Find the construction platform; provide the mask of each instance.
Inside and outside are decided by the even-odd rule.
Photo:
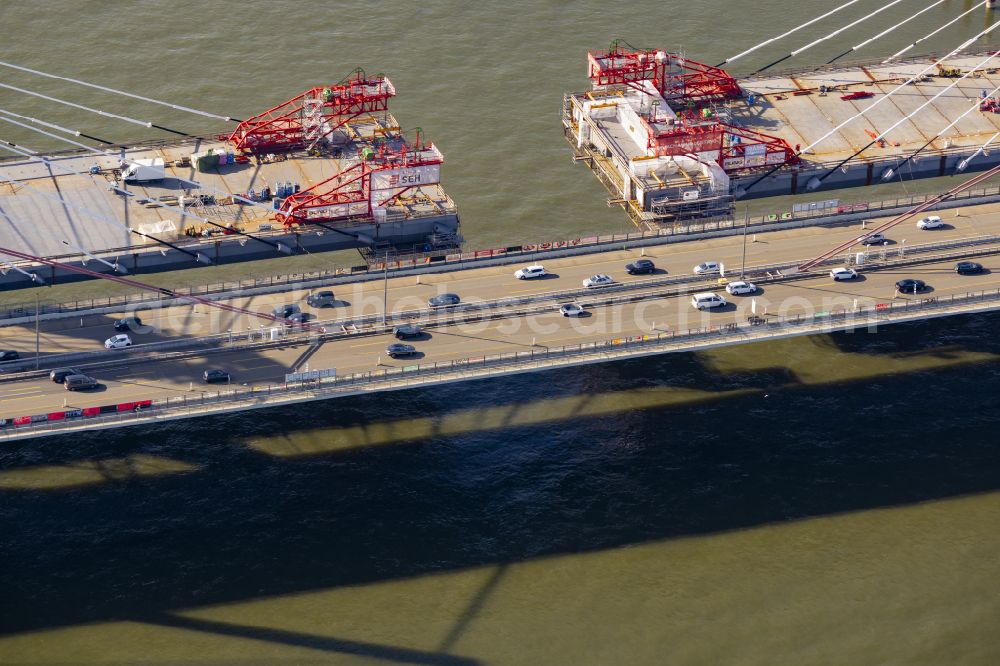
[[[937,59],[929,56],[914,57],[887,64],[868,62],[794,70],[730,81],[738,85],[738,94],[667,95],[672,82],[684,83],[680,74],[671,79],[669,69],[638,78],[634,72],[650,59],[633,60],[617,79],[606,76],[612,65],[621,66],[628,53],[616,52],[591,57],[593,90],[564,97],[563,129],[579,160],[588,163],[612,193],[608,205],[621,204],[640,228],[652,228],[695,217],[724,217],[730,214],[735,198],[784,195],[872,184],[889,181],[956,174],[960,165],[971,172],[1000,164],[1000,151],[979,151],[999,130],[1000,55],[939,96],[935,96],[990,56],[990,52],[961,54],[922,74]],[[912,77],[919,78],[842,128],[836,126],[867,109]],[[654,83],[654,75],[666,80],[666,84]],[[712,76],[729,77],[721,69]],[[903,119],[926,103],[911,119]],[[844,165],[839,162],[863,151]],[[868,146],[885,131],[884,138]]]
[[[461,241],[456,207],[435,177],[417,185],[404,183],[407,168],[379,172],[367,166],[372,146],[406,145],[391,114],[386,112],[356,117],[342,124],[325,140],[302,149],[246,154],[203,171],[197,169],[197,156],[210,152],[232,155],[232,146],[222,137],[206,137],[103,148],[101,155],[81,150],[46,154],[45,160],[17,157],[0,160],[0,246],[41,257],[86,263],[84,252],[127,265],[126,257],[149,255],[141,263],[146,270],[167,270],[191,263],[189,257],[167,247],[190,248],[225,245],[223,252],[201,253],[215,260],[236,261],[275,255],[274,247],[284,239],[286,249],[311,251],[353,248],[395,256],[415,252],[454,251]],[[281,224],[279,205],[294,198],[310,199],[313,185],[335,190],[340,175],[360,166],[372,183],[371,196],[315,221],[313,211],[305,211],[301,222]],[[121,173],[128,164],[163,160],[163,177],[146,182],[125,183]],[[440,163],[441,155],[432,145],[419,148]],[[24,263],[0,255],[5,262],[17,265]],[[381,177],[378,191],[373,179]],[[253,235],[261,242],[235,232]]]

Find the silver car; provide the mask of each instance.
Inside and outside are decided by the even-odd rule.
[[[694,274],[698,275],[711,274],[719,274],[721,269],[719,262],[709,261],[694,266],[692,270]]]

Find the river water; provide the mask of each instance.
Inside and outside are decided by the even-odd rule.
[[[667,664],[991,664],[1000,662],[999,529],[1000,343],[992,336],[1000,316],[989,315],[647,359],[221,417],[144,430],[113,431],[6,446],[0,455],[0,663],[79,664]],[[392,107],[405,128],[420,125],[446,154],[445,186],[461,208],[464,232],[473,246],[628,228],[623,212],[605,207],[606,193],[586,168],[572,163],[558,126],[562,91],[586,87],[584,54],[620,36],[635,44],[682,48],[693,59],[715,63],[831,7],[788,2],[662,2],[413,3],[56,2],[0,4],[5,37],[1,58],[240,118],[360,66],[389,74],[400,92]],[[213,121],[6,71],[0,81],[190,132],[223,131]],[[3,91],[1,107],[116,140],[147,137],[142,129]],[[923,3],[905,2],[788,64],[818,64],[913,13]],[[735,73],[750,71],[874,9],[866,2],[736,64]],[[948,0],[860,55],[890,54],[974,3]],[[988,16],[980,9],[923,50],[943,50],[983,28]],[[44,149],[58,145],[12,129],[0,138]]]

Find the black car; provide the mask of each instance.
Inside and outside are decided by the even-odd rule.
[[[458,304],[460,301],[459,295],[452,293],[445,293],[431,298],[428,302],[429,306],[434,307],[449,306]]]
[[[297,312],[292,314],[287,317],[287,320],[293,324],[297,324],[300,325],[309,321],[314,317],[309,313]]]
[[[295,314],[301,311],[299,306],[296,304],[289,304],[276,307],[272,310],[272,314],[276,317],[284,318],[286,319]]]
[[[962,275],[968,275],[983,273],[983,266],[979,263],[968,261],[957,262],[955,269],[956,273]]]
[[[57,368],[50,371],[50,379],[55,383],[63,383],[66,377],[72,375],[84,375],[84,372],[75,368]]]
[[[315,307],[320,307],[331,306],[335,304],[334,291],[320,291],[309,295],[306,300],[308,305]]]
[[[66,376],[63,382],[63,386],[68,391],[87,390],[96,388],[100,385],[97,380],[86,375],[80,374],[75,374]]]
[[[393,334],[396,338],[401,340],[420,337],[422,334],[422,329],[419,325],[413,324],[404,324],[402,325],[398,325],[393,328]]]
[[[13,350],[0,350],[0,362],[5,361],[10,361],[19,359],[20,357],[18,352]]]
[[[209,369],[204,371],[203,378],[206,383],[230,383],[231,377],[228,372],[220,369]]]
[[[916,279],[904,279],[897,282],[895,286],[900,293],[916,293],[924,291],[928,289],[928,287],[924,281]]]
[[[129,316],[116,320],[114,324],[114,329],[116,332],[137,331],[143,324],[140,318],[136,316]]]
[[[412,345],[397,343],[393,343],[388,346],[386,352],[391,358],[396,358],[400,356],[408,356],[416,353],[416,348]]]
[[[889,242],[882,233],[875,233],[861,240],[861,244],[866,246],[873,245],[885,245]]]
[[[628,274],[632,274],[651,273],[655,272],[655,265],[650,259],[637,259],[637,260],[624,266]]]

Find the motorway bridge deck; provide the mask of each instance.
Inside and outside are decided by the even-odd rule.
[[[759,266],[803,261],[844,240],[864,234],[859,225],[827,229],[808,228],[760,235],[747,243],[747,272],[762,275],[754,296],[727,296],[731,305],[718,311],[700,312],[690,306],[692,291],[725,291],[717,276],[690,277],[693,264],[708,260],[725,262],[730,280],[738,277],[743,239],[733,237],[646,249],[645,254],[655,260],[661,273],[653,276],[626,276],[624,261],[638,257],[639,251],[623,250],[546,261],[551,278],[520,282],[512,277],[513,265],[353,284],[348,292],[338,289],[339,307],[322,309],[324,318],[380,321],[384,287],[392,319],[410,313],[425,324],[425,334],[413,342],[418,353],[406,359],[388,359],[384,348],[395,340],[380,326],[361,328],[357,334],[312,335],[302,332],[270,343],[248,338],[244,323],[183,306],[142,315],[157,331],[136,338],[137,342],[171,341],[182,345],[194,336],[223,332],[222,344],[164,353],[137,347],[124,354],[99,348],[99,341],[113,333],[110,324],[115,315],[92,315],[80,317],[45,322],[39,338],[45,353],[39,359],[40,368],[53,367],[66,352],[83,353],[87,371],[102,383],[96,391],[72,394],[42,376],[9,377],[0,386],[0,418],[141,400],[197,402],[204,393],[218,390],[199,381],[206,367],[222,367],[232,373],[234,384],[243,391],[281,386],[290,371],[336,369],[337,375],[374,375],[500,356],[547,358],[533,369],[583,361],[582,357],[554,360],[550,350],[605,341],[654,340],[677,335],[676,344],[642,350],[647,353],[692,349],[687,331],[741,329],[752,319],[769,324],[847,312],[872,312],[910,302],[926,306],[974,293],[992,293],[1000,286],[1000,220],[991,207],[949,212],[944,229],[920,232],[911,221],[893,231],[888,244],[870,248],[875,263],[866,264],[859,279],[849,282],[832,282],[826,268],[812,275],[781,279],[776,271],[762,274]],[[509,306],[490,306],[451,314],[427,310],[426,298],[445,291],[458,292],[467,303],[513,297],[523,299]],[[28,356],[35,345],[33,329],[25,325],[0,328],[0,346],[18,348]],[[301,302],[302,294],[287,293],[233,300],[267,312],[277,303]],[[580,280],[595,273],[610,273],[622,286],[604,290],[583,290]],[[926,280],[931,289],[919,295],[898,294],[894,283],[905,276]],[[957,275],[953,269],[957,258],[973,255],[986,267],[980,275]],[[566,300],[583,304],[587,317],[563,318],[557,306]],[[1000,306],[1000,298],[976,303],[970,312]],[[764,325],[776,335],[809,333]],[[757,335],[705,344],[745,342],[767,336]]]

